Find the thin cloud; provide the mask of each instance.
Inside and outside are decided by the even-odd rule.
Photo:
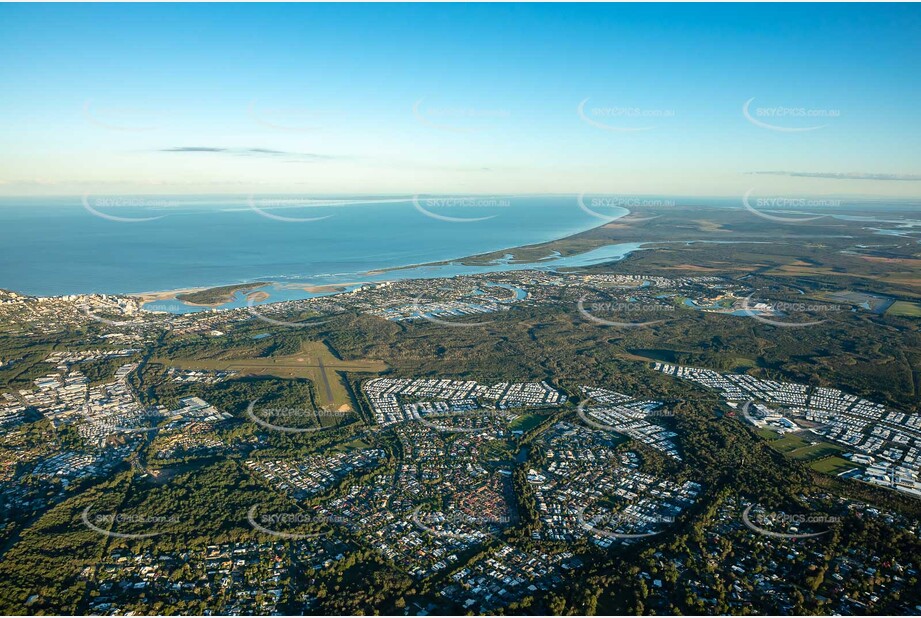
[[[161,150],[161,152],[184,152],[188,153],[193,152],[225,152],[228,150],[223,148],[207,147],[189,146],[191,147],[180,147],[166,148]]]
[[[878,173],[856,172],[845,173],[825,172],[770,171],[750,172],[756,175],[769,175],[793,177],[820,178],[838,180],[867,180],[890,181],[921,181],[921,174],[894,174]]]
[[[237,156],[266,157],[289,157],[289,160],[303,161],[308,160],[329,160],[345,158],[336,156],[313,153],[304,153],[284,151],[264,148],[231,148],[200,146],[184,146],[180,147],[173,147],[160,149],[159,152],[171,153],[193,153],[226,154]]]

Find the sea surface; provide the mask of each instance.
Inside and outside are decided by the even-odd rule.
[[[305,296],[302,290],[284,289],[284,284],[326,285],[399,278],[445,276],[528,267],[503,263],[474,267],[453,264],[412,268],[382,273],[376,271],[454,259],[561,238],[602,224],[605,220],[581,209],[576,197],[428,198],[338,198],[307,202],[301,197],[102,197],[0,199],[0,288],[36,295],[91,293],[136,293],[260,281],[278,282],[272,301]],[[541,266],[581,265],[621,258],[633,247],[612,246],[569,258],[547,255]],[[613,219],[629,212],[614,206],[596,210]]]
[[[515,264],[501,258],[490,264],[469,266],[458,263],[460,258],[563,238],[628,214],[628,209],[604,200],[581,199],[577,196],[419,196],[306,197],[302,196],[86,196],[0,199],[0,288],[40,296],[87,293],[128,294],[266,281],[267,303],[331,293],[305,291],[302,286],[341,285],[409,278],[427,278],[535,268],[548,269],[583,266],[617,260],[642,247],[637,243],[612,244],[566,258],[551,252],[531,263]],[[865,216],[882,205],[855,205],[869,228],[883,234],[915,234],[917,218]],[[146,309],[179,312],[209,310],[169,299],[145,303]],[[739,208],[738,200],[719,198],[684,198],[679,203]],[[242,292],[221,308],[245,306],[250,301]],[[844,219],[859,218],[848,207],[825,214]],[[916,215],[918,206],[911,203],[901,208]]]

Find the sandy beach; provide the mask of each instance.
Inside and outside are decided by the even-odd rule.
[[[255,291],[248,294],[247,298],[260,303],[270,299],[272,289],[291,289],[302,290],[312,294],[324,294],[344,292],[351,288],[369,283],[366,281],[331,284],[322,284],[318,285],[286,283],[263,283],[268,289]],[[135,293],[126,295],[138,299],[143,303],[168,300],[176,300],[190,306],[217,307],[225,303],[215,303],[203,304],[177,299],[179,295],[201,292],[227,286],[213,286],[209,287],[182,288],[169,290]]]
[[[131,297],[140,299],[144,303],[162,300],[175,300],[177,295],[198,292],[209,289],[208,287],[198,287],[196,288],[182,288],[173,290],[145,292],[129,294],[125,295]]]
[[[290,289],[298,289],[317,294],[336,292],[343,292],[353,287],[370,283],[366,281],[351,282],[332,284],[313,285],[309,284],[276,284],[279,288]]]

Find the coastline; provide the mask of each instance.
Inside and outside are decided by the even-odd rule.
[[[317,283],[277,280],[266,277],[222,283],[214,285],[198,285],[137,292],[80,292],[65,294],[40,295],[20,293],[25,296],[52,298],[65,296],[86,295],[117,296],[137,300],[142,310],[174,312],[174,308],[147,306],[165,303],[176,303],[189,310],[217,310],[234,308],[239,303],[248,301],[260,304],[269,304],[299,299],[290,297],[292,292],[301,291],[312,296],[323,296],[343,293],[362,285],[387,283],[399,279],[451,278],[469,273],[452,271],[452,265],[461,270],[488,268],[495,272],[520,269],[523,264],[542,265],[541,260],[547,260],[547,267],[556,259],[583,254],[606,245],[617,244],[607,240],[585,238],[617,220],[628,219],[636,213],[628,211],[589,228],[548,241],[500,248],[495,250],[428,262],[421,262],[357,272],[347,282]],[[223,287],[232,292],[224,298],[209,302],[195,302],[194,297],[220,293]],[[430,272],[416,277],[406,275],[406,270],[445,269],[445,273]],[[242,299],[238,297],[237,290],[246,291]],[[179,296],[193,296],[189,301]],[[389,273],[395,274],[393,278],[385,277]]]
[[[444,266],[454,264],[473,266],[532,263],[551,258],[567,257],[584,253],[611,244],[610,239],[599,239],[591,238],[595,232],[604,229],[629,229],[632,224],[647,221],[647,217],[631,218],[639,213],[625,209],[626,213],[609,219],[596,226],[559,238],[543,242],[520,245],[445,260],[378,269],[364,273],[370,275],[375,275],[415,268]],[[528,252],[541,252],[545,254],[540,257],[527,256]],[[512,259],[502,262],[503,258],[510,255]]]
[[[296,226],[254,225],[239,216],[225,222],[228,234],[216,235],[210,220],[212,209],[183,209],[182,214],[194,215],[194,219],[153,228],[124,228],[133,234],[115,234],[104,247],[109,259],[84,261],[79,253],[48,276],[31,276],[53,267],[43,255],[28,269],[12,269],[4,278],[8,288],[29,296],[110,295],[163,304],[179,294],[193,294],[231,285],[243,285],[258,281],[272,282],[276,287],[272,299],[294,295],[295,289],[279,290],[285,284],[340,287],[304,288],[304,293],[328,293],[357,282],[384,279],[391,268],[405,275],[407,269],[456,261],[476,262],[484,252],[513,250],[517,253],[536,243],[552,242],[596,228],[600,224],[629,214],[620,206],[600,221],[576,209],[571,200],[536,197],[514,202],[512,210],[502,212],[503,219],[472,226],[447,225],[432,221],[402,207],[370,207],[367,216],[351,209],[352,216],[339,215],[327,228],[306,231]],[[19,226],[6,228],[18,240],[45,233],[33,216],[10,219]],[[68,233],[57,252],[65,254],[84,250],[92,234]],[[19,244],[7,244],[5,252],[14,254]],[[155,253],[161,245],[172,248],[168,254]],[[39,236],[45,243],[54,240],[52,236]],[[91,225],[82,218],[73,225]]]
[[[362,275],[373,277],[414,269],[443,267],[455,264],[468,266],[515,265],[536,262],[547,257],[563,257],[580,254],[612,243],[600,240],[587,242],[582,246],[558,246],[562,245],[572,245],[573,241],[609,225],[613,222],[629,218],[636,213],[629,211],[624,214],[579,232],[548,241],[508,247],[486,252],[430,262],[423,262],[366,271],[358,274],[357,281],[340,283],[320,284],[274,282],[263,282],[263,286],[273,286],[278,289],[302,290],[310,294],[330,295],[344,292],[351,288],[372,283],[386,283],[388,279],[373,281],[361,278]],[[142,302],[142,306],[152,302],[163,301],[173,301],[182,302],[190,307],[220,307],[220,305],[198,305],[176,298],[182,294],[192,294],[223,287],[244,286],[251,282],[241,282],[230,284],[126,294],[125,296],[136,298]],[[525,259],[515,256],[524,252],[544,251],[544,255],[537,259]],[[497,261],[507,254],[514,257],[506,262]],[[285,301],[281,300],[273,301],[269,295],[268,303]]]
[[[279,289],[297,289],[316,294],[336,293],[346,291],[351,287],[363,285],[370,282],[366,281],[351,282],[331,284],[317,284],[319,285],[291,283],[290,284],[280,283],[274,283]]]
[[[124,296],[137,299],[143,305],[159,301],[178,301],[190,307],[217,308],[234,300],[234,295],[228,295],[224,302],[216,303],[198,303],[178,298],[183,295],[200,293],[227,287],[234,287],[244,291],[248,287],[252,288],[244,295],[248,298],[255,297],[254,302],[261,303],[270,298],[271,294],[261,289],[267,287],[274,287],[278,289],[301,290],[311,294],[324,295],[346,292],[349,288],[370,283],[369,281],[360,281],[337,284],[305,284],[264,281],[257,281],[217,286],[208,286],[136,293],[120,294],[115,296]]]
[[[209,287],[194,287],[192,288],[180,288],[172,290],[166,290],[145,292],[124,294],[126,296],[138,299],[143,303],[151,302],[161,300],[174,300],[179,294],[189,294],[199,292],[210,289]]]
[[[572,234],[548,241],[523,245],[518,245],[485,252],[432,262],[427,262],[372,270],[363,274],[378,275],[391,272],[415,268],[443,266],[453,264],[473,265],[500,264],[496,260],[501,258],[505,255],[513,255],[513,259],[503,263],[510,264],[519,264],[538,260],[520,259],[514,256],[515,252],[538,250],[542,248],[547,248],[547,256],[553,256],[553,252],[558,252],[560,258],[585,251],[574,251],[564,252],[551,246],[561,243],[567,243],[600,229],[606,228],[616,221],[621,221],[636,213],[629,211],[625,214],[615,217],[598,225]],[[597,242],[594,247],[603,246],[607,242]]]

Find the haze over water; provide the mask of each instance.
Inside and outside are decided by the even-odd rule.
[[[511,198],[455,204],[420,198],[416,202],[434,215],[430,217],[416,207],[412,199],[360,198],[337,206],[277,207],[275,199],[253,198],[259,212],[249,207],[247,197],[163,197],[151,198],[88,199],[88,210],[81,197],[10,199],[0,200],[0,288],[36,295],[91,293],[131,293],[192,287],[213,286],[260,280],[295,281],[318,284],[343,283],[366,279],[367,271],[445,260],[561,238],[603,224],[603,220],[580,209],[576,196]],[[607,207],[598,211],[613,218],[627,213],[622,207]],[[316,221],[286,221],[277,218],[297,219],[327,217]],[[110,219],[105,216],[139,220],[129,222]]]

